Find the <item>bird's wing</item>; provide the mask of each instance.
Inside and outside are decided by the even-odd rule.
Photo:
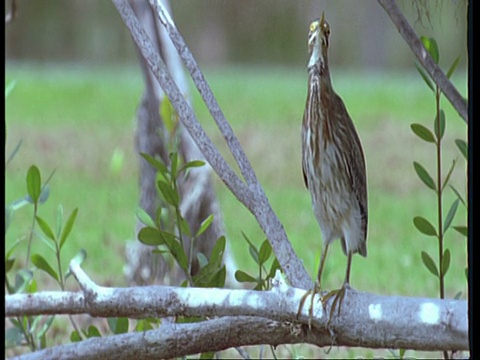
[[[345,165],[352,189],[358,202],[362,218],[362,227],[364,236],[366,241],[368,218],[367,187],[365,158],[360,140],[353,123],[342,101],[342,111],[341,111],[348,120],[345,125],[349,128],[348,131],[352,135],[351,142],[353,142],[346,153],[346,163]]]

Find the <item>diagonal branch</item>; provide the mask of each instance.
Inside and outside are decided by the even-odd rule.
[[[193,81],[202,97],[210,112],[225,140],[234,158],[238,165],[240,170],[248,185],[259,183],[249,161],[231,127],[227,121],[210,87],[206,81],[203,74],[193,56],[186,45],[184,39],[178,31],[164,5],[155,0],[149,0],[150,4],[156,11],[157,16],[159,20],[165,28],[185,65],[192,76]]]
[[[452,105],[463,119],[468,123],[468,107],[467,102],[461,95],[455,87],[446,76],[437,64],[434,62],[429,53],[425,48],[406,18],[396,4],[395,0],[378,0],[378,2],[383,8],[389,16],[403,38],[417,58],[420,63],[426,70],[445,95]]]
[[[239,163],[247,181],[247,185],[238,177],[215,147],[212,142],[199,123],[193,111],[186,101],[173,80],[161,58],[154,48],[148,36],[138,21],[128,1],[124,0],[112,0],[151,70],[162,87],[179,116],[183,124],[207,160],[220,178],[241,203],[245,205],[256,218],[263,231],[271,243],[280,264],[290,282],[294,286],[306,289],[312,287],[312,282],[302,263],[295,254],[282,225],[273,210],[246,157],[241,155],[242,151],[239,143],[225,119],[218,118],[218,106],[212,105],[213,94],[208,89],[203,76],[198,66],[191,68],[193,77],[200,85],[207,106],[217,122],[233,154],[237,154]],[[186,58],[185,53],[190,53],[181,36],[173,37],[173,42],[181,49],[180,54],[185,59],[194,59],[191,54]],[[171,26],[166,29],[171,31],[175,28],[170,20]]]

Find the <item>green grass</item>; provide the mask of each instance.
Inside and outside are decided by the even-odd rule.
[[[65,265],[80,248],[86,249],[88,257],[84,267],[96,282],[114,286],[123,286],[124,244],[134,237],[134,213],[138,197],[138,166],[133,144],[135,111],[142,91],[142,77],[139,69],[132,67],[23,66],[8,64],[6,70],[7,81],[16,80],[16,86],[6,101],[7,156],[21,139],[20,151],[6,169],[6,203],[26,195],[25,175],[29,166],[35,164],[40,167],[44,179],[55,169],[49,201],[40,207],[40,216],[53,224],[58,203],[63,205],[67,217],[76,206],[79,210],[76,224],[64,254]],[[418,122],[431,127],[435,107],[433,95],[416,73],[358,73],[336,70],[332,74],[334,87],[343,99],[362,139],[367,160],[369,203],[368,258],[354,256],[351,283],[359,290],[382,294],[438,297],[438,283],[420,262],[420,251],[425,250],[436,260],[437,250],[435,239],[418,234],[411,219],[419,214],[435,222],[436,206],[434,193],[423,186],[414,173],[412,161],[420,161],[434,174],[434,147],[419,140],[410,130],[410,123]],[[310,199],[301,175],[300,130],[306,94],[306,74],[302,69],[225,67],[206,71],[206,76],[223,110],[245,149],[275,211],[283,224],[296,252],[312,275],[316,273],[321,247],[320,231],[312,213]],[[245,210],[215,176],[215,181],[229,240],[239,268],[253,272],[254,266],[240,231],[259,244],[264,236],[252,215]],[[447,122],[444,153],[445,173],[454,158],[459,160],[451,181],[464,194],[466,164],[453,143],[456,138],[466,138],[466,126],[448,103],[444,100]],[[459,290],[465,292],[466,240],[451,229],[447,234],[446,245],[452,251],[452,264],[446,278],[446,295],[452,298]],[[326,263],[324,288],[339,288],[344,276],[346,261],[338,242],[333,245]],[[6,246],[28,235],[33,209],[25,207],[16,212],[6,235]],[[193,102],[200,121],[225,155],[226,147],[196,92],[192,90]],[[124,153],[124,163],[119,173],[114,173],[109,165],[115,149]],[[466,211],[461,205],[453,224],[466,225]],[[466,94],[466,78],[458,76],[454,80],[462,94]],[[26,241],[16,252],[18,260],[24,261],[26,246]],[[446,212],[455,196],[447,189],[445,204]],[[41,242],[34,238],[33,252],[45,252]],[[377,354],[370,351],[362,353],[366,356]]]

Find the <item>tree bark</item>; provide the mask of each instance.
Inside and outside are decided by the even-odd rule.
[[[320,346],[355,346],[373,348],[399,348],[429,351],[447,350],[462,351],[469,349],[467,305],[466,301],[376,295],[348,289],[346,294],[341,313],[333,315],[332,321],[328,323],[333,298],[323,304],[315,294],[312,329],[308,330],[309,313],[306,305],[297,319],[298,304],[305,291],[288,286],[279,271],[273,280],[271,291],[232,290],[213,288],[186,288],[163,286],[150,286],[126,288],[109,288],[96,285],[86,274],[76,262],[72,261],[69,268],[83,289],[81,293],[53,292],[7,295],[5,310],[7,316],[50,314],[73,314],[86,313],[96,317],[127,317],[131,319],[175,316],[200,317],[210,319],[199,323],[167,324],[155,330],[117,335],[99,339],[90,339],[77,344],[69,344],[29,354],[23,358],[68,358],[67,354],[75,354],[71,358],[104,358],[126,358],[134,356],[148,358],[156,353],[159,358],[167,358],[188,355],[206,351],[217,351],[236,346],[263,344],[308,343]],[[71,305],[71,310],[67,310],[66,304]]]

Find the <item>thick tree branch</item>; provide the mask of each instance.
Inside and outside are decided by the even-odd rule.
[[[167,95],[185,127],[188,131],[216,173],[242,204],[246,206],[256,218],[262,229],[271,243],[280,264],[290,282],[294,286],[306,289],[311,288],[312,283],[302,263],[295,254],[282,225],[274,213],[262,188],[255,176],[253,170],[244,156],[238,141],[221,113],[205,80],[186,45],[169,17],[165,16],[166,12],[157,2],[156,7],[163,10],[163,15],[159,19],[169,26],[166,28],[186,65],[190,67],[192,76],[204,97],[206,104],[231,148],[232,154],[238,157],[239,165],[242,169],[242,173],[247,180],[247,185],[238,177],[215,147],[212,142],[199,123],[193,111],[186,101],[168,72],[166,67],[135,15],[127,0],[112,0],[151,70]]]
[[[433,60],[428,52],[425,48],[406,18],[398,7],[395,0],[378,0],[378,2],[383,8],[389,16],[401,35],[409,46],[422,66],[426,69],[428,73],[439,87],[453,106],[464,120],[468,123],[468,107],[467,102],[461,95],[455,87],[446,76],[440,68]]]
[[[179,324],[166,324],[157,329],[144,332],[136,332],[113,336],[97,338],[91,338],[85,341],[58,346],[12,358],[16,360],[65,359],[100,359],[104,360],[139,359],[147,360],[152,359],[164,359],[175,358],[198,353],[224,350],[228,348],[247,345],[273,344],[271,345],[307,342],[315,343],[320,342],[311,335],[303,334],[289,323],[280,323],[263,318],[253,317],[225,317],[197,323]]]
[[[208,350],[216,351],[229,347],[264,343],[275,345],[282,343],[305,342],[321,346],[357,346],[373,348],[402,348],[418,350],[468,350],[468,322],[466,301],[402,297],[390,297],[348,290],[339,316],[335,316],[327,329],[326,325],[332,301],[328,301],[324,310],[316,296],[312,332],[307,332],[305,326],[308,322],[308,305],[297,320],[296,315],[299,302],[305,291],[289,287],[278,272],[271,291],[232,290],[211,288],[180,288],[164,286],[151,286],[127,288],[110,288],[98,286],[85,274],[78,264],[72,261],[70,269],[83,290],[84,307],[83,313],[101,317],[124,317],[135,318],[180,316],[221,317],[228,320],[208,320],[200,324],[182,324],[172,325],[176,331],[166,338],[156,331],[139,334],[122,335],[121,340],[111,337],[103,346],[110,347],[112,342],[132,341],[136,338],[143,345],[142,339],[148,335],[160,348],[166,344],[196,342],[193,352],[169,353],[169,357],[190,354]],[[5,316],[81,313],[82,296],[77,293],[64,293],[63,298],[52,293],[37,293],[35,294],[6,296]],[[238,336],[234,342],[229,338],[227,343],[220,342],[212,347],[199,349],[211,336],[211,327],[223,326],[223,332],[239,331],[232,324],[243,326],[246,317],[257,326]],[[278,328],[275,337],[263,338],[264,326]],[[75,298],[78,304],[70,312],[62,301],[70,302]],[[193,332],[187,341],[184,336],[189,330]],[[290,333],[284,331],[287,322]],[[258,335],[260,340],[251,342]]]

